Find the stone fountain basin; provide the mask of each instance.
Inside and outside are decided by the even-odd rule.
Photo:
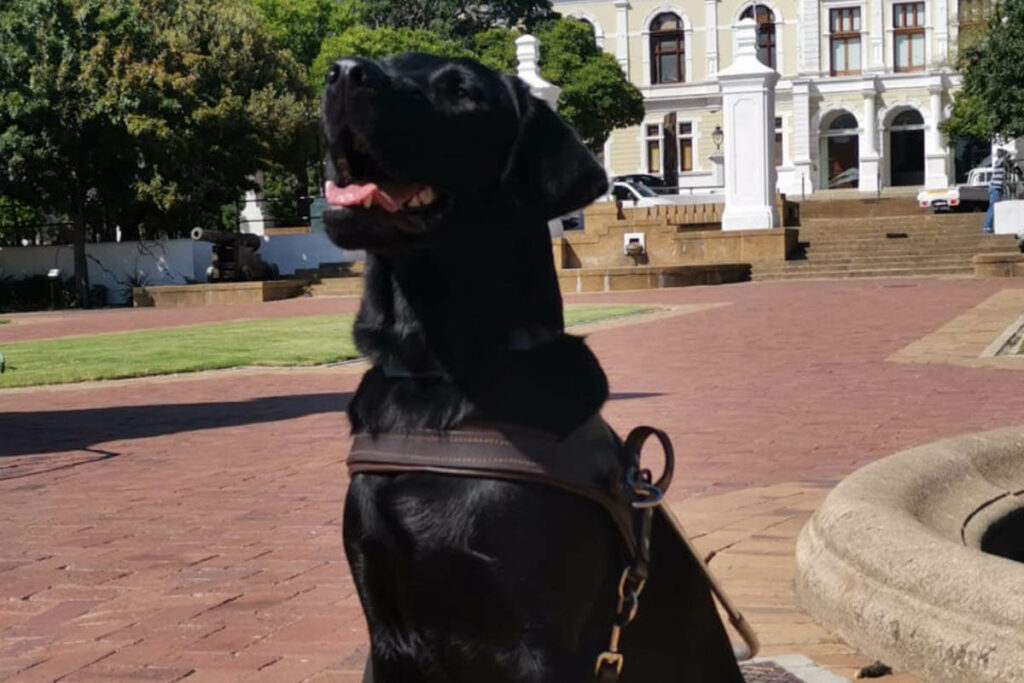
[[[1024,426],[948,439],[901,452],[860,469],[837,486],[801,532],[797,545],[797,598],[814,619],[865,654],[936,683],[1024,681],[1024,564],[1007,558],[1023,556],[1024,543]]]

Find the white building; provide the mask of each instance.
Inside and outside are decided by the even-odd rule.
[[[961,141],[949,147],[936,126],[950,113],[952,92],[959,88],[959,77],[951,67],[961,25],[958,14],[976,11],[977,0],[836,0],[554,0],[553,5],[561,14],[590,22],[599,45],[614,56],[644,96],[646,117],[640,126],[615,131],[606,144],[603,157],[610,174],[649,173],[664,174],[667,144],[677,145],[678,185],[696,189],[716,186],[711,156],[716,150],[713,133],[721,124],[721,91],[715,75],[731,63],[735,43],[733,26],[743,17],[757,20],[761,60],[781,73],[776,90],[776,159],[779,191],[796,196],[824,188],[853,189],[872,193],[889,186],[945,187],[988,153],[988,146]],[[675,113],[675,131],[665,131],[666,114]]]

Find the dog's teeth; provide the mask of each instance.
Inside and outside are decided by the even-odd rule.
[[[416,197],[422,206],[429,206],[435,201],[436,195],[433,189],[429,187],[426,187],[420,191]]]
[[[411,208],[419,208],[421,205],[421,201],[419,195],[415,195],[406,202],[405,206]]]
[[[362,204],[364,208],[368,209],[372,206],[373,202],[373,197],[374,196],[370,195],[363,200]]]

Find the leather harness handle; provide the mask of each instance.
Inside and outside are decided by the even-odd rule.
[[[666,433],[659,429],[645,425],[636,427],[627,436],[624,447],[630,458],[634,460],[636,466],[640,467],[643,446],[649,437],[655,436],[662,446],[664,461],[664,468],[661,477],[652,485],[663,493],[670,487],[674,472],[674,464],[675,460],[672,442]]]

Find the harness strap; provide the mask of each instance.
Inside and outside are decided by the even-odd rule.
[[[613,432],[599,419],[561,441],[549,435],[520,428],[486,428],[443,432],[383,433],[378,435],[360,434],[355,437],[347,462],[350,474],[374,473],[429,472],[449,475],[531,482],[554,486],[602,505],[621,535],[631,558],[639,551],[630,504],[622,487],[622,467],[618,461],[619,443]]]

